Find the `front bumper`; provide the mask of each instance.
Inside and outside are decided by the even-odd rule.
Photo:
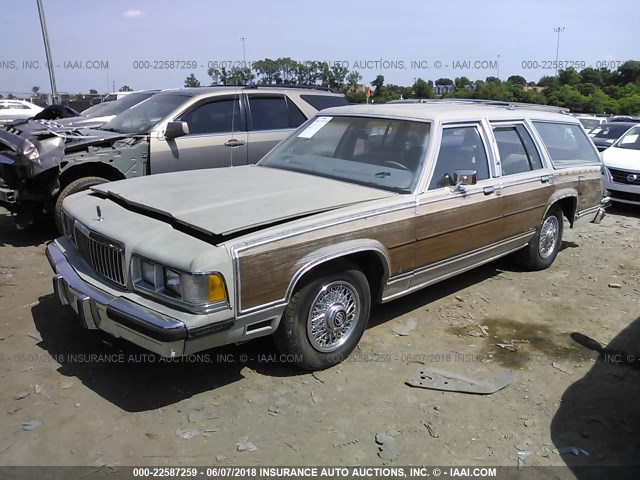
[[[230,343],[228,335],[233,332],[234,318],[207,325],[206,328],[188,328],[184,321],[148,308],[123,297],[117,297],[95,287],[83,280],[73,268],[56,242],[47,244],[46,255],[54,271],[53,286],[55,294],[60,304],[71,306],[80,318],[81,325],[88,329],[99,329],[115,337],[123,338],[141,347],[165,357],[174,357],[184,355],[215,346]]]
[[[607,172],[602,177],[602,182],[605,193],[611,197],[610,201],[635,205],[640,205],[640,184],[637,179],[635,182],[628,182],[614,181],[607,166]],[[640,175],[639,173],[630,171],[624,171],[620,170],[623,174],[627,173],[631,175]]]

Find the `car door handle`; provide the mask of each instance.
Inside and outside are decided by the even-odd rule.
[[[486,186],[488,187],[484,187],[483,190],[484,195],[489,195],[494,193],[496,189],[495,188],[494,186]]]
[[[245,143],[245,142],[241,140],[234,139],[230,139],[223,145],[234,148],[239,147],[246,144]]]
[[[540,178],[541,183],[548,183],[550,180],[550,176],[548,175],[544,175],[540,177]]]

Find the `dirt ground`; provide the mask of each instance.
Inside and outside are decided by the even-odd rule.
[[[0,465],[492,465],[516,466],[519,451],[526,465],[640,465],[640,421],[637,407],[640,390],[640,209],[613,207],[602,223],[565,231],[562,251],[550,269],[535,273],[519,271],[505,258],[374,310],[370,325],[354,354],[338,367],[312,374],[298,370],[277,354],[269,338],[206,352],[185,361],[166,363],[131,345],[80,329],[71,308],[59,306],[52,294],[51,271],[44,254],[44,243],[56,235],[50,224],[18,232],[6,210],[0,213]],[[413,388],[405,384],[421,368],[446,369],[478,380],[493,377],[506,367],[518,375],[506,388],[487,396]],[[378,455],[377,432],[392,436],[398,457],[385,460]],[[402,337],[392,330],[396,327],[411,327],[415,319],[415,329]],[[388,443],[384,452],[396,456]]]

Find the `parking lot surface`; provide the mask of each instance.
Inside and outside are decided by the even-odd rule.
[[[561,253],[548,271],[521,272],[506,258],[375,309],[367,331],[354,353],[339,366],[312,374],[297,369],[273,347],[269,338],[173,360],[160,359],[129,344],[80,328],[71,308],[59,306],[52,293],[51,271],[44,254],[44,242],[55,237],[55,228],[47,223],[18,232],[9,213],[0,209],[0,465],[334,465],[517,465],[519,451],[526,465],[636,465],[640,456],[640,426],[636,401],[640,392],[640,216],[637,209],[614,207],[600,225],[592,224],[575,231],[566,228]],[[410,387],[406,383],[420,368],[441,369],[479,380],[495,377],[503,368],[518,374],[504,389],[486,396]],[[376,434],[387,433],[393,445],[376,443]]]

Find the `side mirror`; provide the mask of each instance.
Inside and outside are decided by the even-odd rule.
[[[461,193],[466,193],[465,185],[475,185],[477,182],[477,171],[473,170],[455,170],[454,173],[454,186],[451,187],[451,191],[453,192],[457,191]]]
[[[167,124],[167,126],[165,130],[164,137],[167,140],[171,140],[189,134],[189,127],[187,122],[181,121],[172,121]]]

